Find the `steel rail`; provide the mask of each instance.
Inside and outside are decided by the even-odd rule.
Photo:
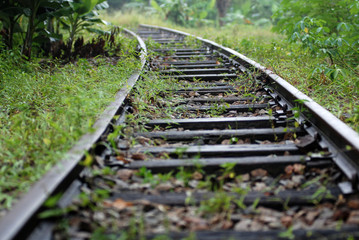
[[[37,182],[33,185],[30,189],[0,221],[0,240],[22,239],[21,231],[26,228],[31,228],[31,221],[46,200],[55,192],[60,188],[64,188],[70,184],[78,175],[83,168],[79,163],[85,158],[85,153],[89,151],[100,138],[110,125],[114,117],[120,109],[130,91],[138,79],[142,70],[146,63],[147,50],[144,41],[135,33],[126,29],[122,29],[128,34],[137,39],[139,45],[141,49],[141,56],[140,54],[141,64],[140,69],[130,76],[123,88],[118,91],[115,96],[115,100],[107,106],[105,110],[93,125],[94,132],[84,134],[74,146],[65,154],[64,158],[60,161]]]
[[[225,56],[231,56],[230,60],[234,65],[239,67],[245,73],[249,68],[260,72],[260,76],[258,80],[266,81],[275,91],[272,95],[287,109],[297,106],[299,100],[308,113],[305,115],[301,112],[299,122],[303,123],[309,133],[315,138],[319,140],[322,148],[327,149],[333,153],[333,161],[343,172],[350,181],[350,184],[343,185],[347,189],[341,189],[348,193],[359,190],[359,134],[309,97],[297,89],[275,73],[256,62],[241,54],[231,49],[218,44],[212,41],[198,37],[188,33],[164,27],[141,24],[140,26],[174,34],[186,37],[196,38],[210,48]]]

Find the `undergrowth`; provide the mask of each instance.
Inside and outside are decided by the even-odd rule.
[[[139,65],[139,61],[135,58],[135,54],[128,50],[135,49],[133,40],[121,38],[122,52],[109,64],[106,59],[100,57],[88,59],[80,59],[75,62],[63,66],[56,63],[56,61],[44,63],[38,59],[31,62],[24,61],[18,52],[14,51],[3,52],[0,56],[0,74],[1,79],[0,94],[0,157],[1,161],[0,174],[0,210],[10,208],[18,196],[23,193],[61,158],[83,134],[92,130],[91,127],[99,115],[113,99],[117,91],[126,84],[126,80]]]

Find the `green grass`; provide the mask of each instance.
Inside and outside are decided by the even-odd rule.
[[[191,33],[198,36],[215,41],[220,44],[233,49],[256,61],[276,73],[324,107],[340,119],[344,121],[359,133],[359,80],[357,76],[349,72],[344,76],[340,75],[333,81],[323,74],[317,73],[312,75],[313,70],[319,65],[327,62],[328,59],[314,56],[297,44],[288,43],[285,36],[274,33],[268,28],[261,28],[250,25],[234,25],[226,26],[220,29],[211,27],[195,28],[197,29],[186,28],[169,23],[153,16],[149,17],[144,15],[117,13],[113,15],[105,15],[106,20],[113,22],[117,24],[135,27],[140,23],[162,26],[176,29]]]
[[[42,66],[35,60],[31,62],[23,61],[17,52],[3,52],[0,56],[0,74],[1,79],[0,94],[0,157],[1,161],[0,174],[0,209],[10,208],[18,196],[23,193],[61,158],[85,132],[91,131],[91,127],[99,115],[112,100],[118,90],[125,84],[127,79],[139,65],[130,52],[126,52],[126,48],[132,49],[134,41],[123,38],[122,43],[124,51],[116,65],[107,64],[104,59],[99,58],[90,60],[81,59],[75,63],[62,66]]]
[[[272,33],[269,29],[253,29],[253,34],[250,33],[250,28],[247,26],[243,28],[244,33],[240,31],[240,26],[234,26],[218,31],[211,28],[196,32],[205,38],[213,40],[218,43],[231,48],[245,55],[271,70],[283,78],[327,109],[333,114],[342,120],[347,122],[350,126],[359,132],[359,114],[358,110],[359,96],[359,90],[356,85],[359,80],[357,76],[349,72],[344,76],[339,76],[336,79],[332,80],[323,74],[312,74],[315,67],[329,60],[314,56],[297,44],[290,44],[277,34]],[[195,34],[196,30],[191,32]]]

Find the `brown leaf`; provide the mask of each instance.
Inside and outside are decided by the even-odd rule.
[[[336,221],[341,220],[346,220],[348,217],[350,213],[349,209],[343,208],[345,209],[337,209],[333,214],[332,219]]]
[[[116,156],[116,160],[117,160],[124,163],[125,164],[127,164],[131,162],[131,161],[125,158],[124,156],[120,155],[121,156]]]
[[[297,175],[298,174],[303,174],[303,173],[305,169],[305,165],[301,164],[295,164],[293,165],[294,171]]]
[[[348,207],[352,208],[353,209],[359,209],[359,199],[351,199],[353,200],[349,200],[348,203]]]
[[[132,159],[135,160],[145,160],[147,158],[145,154],[141,153],[136,153],[132,154]]]
[[[294,169],[295,168],[291,165],[287,165],[289,166],[286,166],[284,170],[287,175],[291,175],[293,173]]]
[[[108,201],[104,201],[104,205],[107,207],[113,207],[119,210],[122,210],[127,208],[128,207],[133,206],[133,203],[131,202],[127,202],[119,198],[117,199],[116,200],[112,202]]]
[[[244,142],[246,144],[251,144],[251,139],[250,138],[246,138]]]
[[[225,220],[222,224],[221,228],[225,230],[229,229],[233,226],[233,222],[229,220]]]
[[[268,173],[266,170],[259,168],[258,169],[252,170],[250,174],[252,175],[250,176],[257,177],[263,177],[267,175]]]
[[[203,175],[199,172],[197,171],[192,174],[192,179],[196,180],[200,180],[203,179]]]
[[[142,145],[145,145],[149,143],[150,141],[150,139],[142,136],[138,136],[137,138],[136,136],[136,140]]]
[[[201,218],[195,217],[185,217],[184,221],[190,226],[191,231],[209,230],[209,226],[206,220]]]
[[[347,221],[347,224],[354,224],[358,225],[359,223],[359,211],[351,211],[349,217]]]
[[[281,217],[281,222],[284,227],[289,228],[292,224],[293,218],[290,216],[285,216]]]

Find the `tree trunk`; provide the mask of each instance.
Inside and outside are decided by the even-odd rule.
[[[219,25],[222,26],[224,25],[223,19],[226,15],[227,8],[229,7],[230,3],[231,0],[216,0],[216,6],[218,11],[219,17]]]
[[[32,43],[33,37],[35,30],[35,24],[37,12],[40,4],[40,0],[36,1],[31,1],[31,14],[29,18],[27,30],[23,46],[22,47],[22,54],[28,58],[29,61],[31,59]]]

